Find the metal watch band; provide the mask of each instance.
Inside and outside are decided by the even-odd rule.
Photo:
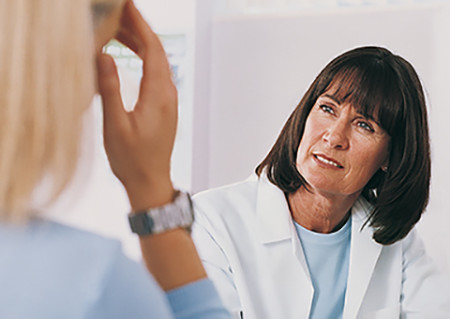
[[[192,202],[189,193],[185,192],[177,191],[174,201],[163,206],[140,211],[132,212],[128,215],[129,223],[132,231],[140,236],[151,235],[160,233],[180,227],[190,231],[194,218]]]

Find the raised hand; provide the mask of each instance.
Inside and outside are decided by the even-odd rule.
[[[119,31],[116,38],[136,53],[143,60],[143,75],[141,80],[139,96],[133,111],[129,112],[125,111],[120,93],[120,84],[116,67],[112,58],[104,53],[97,57],[98,75],[98,85],[103,104],[104,116],[104,144],[112,170],[125,187],[134,210],[142,209],[161,205],[171,201],[174,193],[170,177],[170,160],[176,132],[177,120],[177,92],[171,78],[171,74],[165,52],[158,38],[145,21],[131,1],[127,1],[124,8]]]

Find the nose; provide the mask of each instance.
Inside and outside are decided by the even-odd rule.
[[[337,120],[329,127],[323,136],[323,140],[327,143],[329,147],[335,149],[344,150],[349,147],[348,128],[346,121],[341,120]]]

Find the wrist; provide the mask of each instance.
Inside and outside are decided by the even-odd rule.
[[[144,183],[136,183],[125,185],[126,192],[127,192],[132,211],[137,211],[150,208],[162,206],[169,203],[173,201],[175,194],[175,190],[171,181],[168,177],[167,179],[156,181],[148,181]]]

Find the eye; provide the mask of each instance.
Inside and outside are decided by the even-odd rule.
[[[372,133],[375,132],[375,131],[371,125],[367,122],[363,121],[359,121],[357,124],[359,128],[360,127],[367,131]]]
[[[330,106],[325,104],[321,104],[320,106],[319,104],[319,107],[323,112],[333,114],[335,113],[333,107]]]

